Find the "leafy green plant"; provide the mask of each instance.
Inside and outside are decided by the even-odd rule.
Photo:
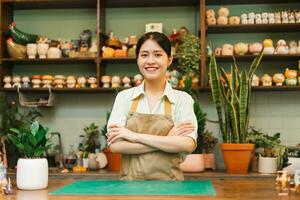
[[[85,144],[83,148],[84,152],[95,153],[96,149],[100,149],[99,134],[100,134],[99,129],[100,128],[93,123],[92,122],[89,126],[85,126],[84,129],[85,135],[87,139]]]
[[[18,129],[16,128],[12,128],[9,130],[15,134],[8,134],[8,139],[16,146],[20,153],[20,154],[26,158],[39,158],[44,157],[46,156],[46,152],[51,146],[51,144],[47,144],[48,140],[47,136],[48,130],[48,128],[44,128],[38,121],[36,121],[31,124],[29,128],[27,127],[23,127]]]
[[[192,34],[188,34],[182,38],[182,43],[179,45],[177,54],[179,65],[180,65],[180,69],[186,74],[194,73],[197,74],[199,73],[199,69],[201,58],[201,48],[200,41],[199,37],[196,36]]]
[[[234,58],[234,63],[231,67],[231,79],[227,75],[225,71],[222,67],[218,67],[214,53],[212,55],[210,59],[209,70],[209,75],[211,91],[214,103],[216,107],[220,129],[222,137],[224,143],[246,143],[247,132],[249,125],[249,104],[251,97],[251,84],[253,76],[259,65],[262,58],[262,51],[253,61],[249,68],[248,72],[245,68],[240,72]],[[220,74],[221,76],[224,81],[220,80]]]
[[[203,134],[203,149],[205,153],[212,153],[215,147],[218,142],[218,139],[212,135],[212,132],[206,130]]]
[[[251,143],[255,144],[255,148],[258,150],[256,152],[260,154],[264,157],[277,157],[279,152],[278,151],[281,143],[280,138],[280,133],[276,133],[272,136],[269,135],[259,130],[257,130],[253,127],[251,127],[249,133],[248,131],[247,140],[250,144]]]

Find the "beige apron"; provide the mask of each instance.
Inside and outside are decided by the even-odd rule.
[[[179,166],[179,164],[185,159],[178,153],[169,153],[161,151],[155,151],[150,153],[138,154],[122,154],[122,166],[120,175],[122,180],[183,180],[183,174]],[[155,114],[145,114],[136,112],[140,97],[133,100],[130,111],[127,117],[126,126],[130,131],[136,132],[140,134],[147,134],[163,136],[167,135],[174,125],[171,115],[171,104],[168,99],[164,96],[165,111],[165,115]]]

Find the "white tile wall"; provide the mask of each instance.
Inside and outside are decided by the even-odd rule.
[[[49,109],[43,109],[44,117],[42,120],[50,129],[50,131],[61,131],[64,148],[64,152],[66,153],[70,145],[77,147],[79,140],[79,135],[84,133],[82,128],[94,121],[99,127],[104,126],[106,111],[112,108],[114,99],[114,94],[60,94],[56,96],[56,106]],[[250,117],[250,124],[270,134],[280,132],[283,144],[290,145],[294,145],[300,143],[300,92],[252,92],[252,101],[250,105],[251,112]],[[205,112],[207,112],[207,118],[210,120],[217,120],[217,117],[210,93],[201,93],[199,98]],[[211,130],[219,139],[221,141],[218,124],[207,122],[207,129]],[[216,149],[217,155],[217,166],[220,168],[224,167],[222,156],[218,148]]]

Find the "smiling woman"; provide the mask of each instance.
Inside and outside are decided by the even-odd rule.
[[[142,36],[138,42],[136,50],[138,67],[141,73],[144,77],[144,82],[140,85],[130,89],[124,90],[117,95],[111,115],[108,124],[108,144],[113,152],[123,153],[122,160],[121,179],[130,180],[142,179],[167,180],[183,180],[183,175],[179,165],[184,160],[185,155],[193,151],[196,147],[197,133],[197,122],[193,108],[193,98],[185,92],[173,89],[168,83],[166,79],[167,68],[171,65],[172,61],[170,40],[163,34],[156,32],[149,32]]]

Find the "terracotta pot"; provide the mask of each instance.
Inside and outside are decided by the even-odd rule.
[[[236,174],[245,174],[247,173],[250,160],[252,151],[254,148],[254,144],[220,144],[220,147],[223,153],[223,156],[227,171],[227,173]]]
[[[205,163],[205,169],[211,169],[215,170],[215,157],[214,153],[206,153],[208,154],[203,154]]]
[[[184,172],[201,172],[205,170],[204,162],[204,158],[203,154],[189,154],[184,161],[180,165],[181,170]]]
[[[108,163],[108,170],[111,171],[115,172],[119,172],[121,168],[121,163],[122,159],[121,154],[117,153],[113,153],[109,148],[106,148],[105,147],[104,152],[106,155]]]

